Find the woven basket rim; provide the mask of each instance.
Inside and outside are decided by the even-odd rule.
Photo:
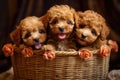
[[[78,55],[78,51],[74,50],[70,51],[55,51],[56,54],[54,55],[59,56],[74,56]],[[33,53],[36,54],[43,55],[44,51],[39,49],[37,50],[33,50]],[[93,55],[97,54],[99,51],[99,49],[97,49],[89,52],[93,53]],[[16,51],[17,53],[21,52],[21,49],[16,47],[15,49],[15,53]]]
[[[55,51],[57,57],[58,56],[74,56],[78,55],[78,51]],[[34,54],[41,54],[42,55],[44,53],[40,53],[42,52],[40,51],[45,52],[41,50],[33,50]],[[98,50],[94,50],[90,52],[93,53],[94,56],[96,54],[100,51]]]
[[[65,51],[55,51],[55,55],[58,56],[75,56],[79,54],[79,51],[75,50],[71,49],[73,50]],[[33,50],[34,55],[35,54],[39,54],[41,55],[45,52],[43,50],[39,49],[37,50]],[[99,51],[99,49],[94,49],[96,50],[89,51],[94,55],[98,55]],[[19,53],[20,51],[21,53],[21,48],[19,48],[15,45],[14,44],[15,50],[15,52]],[[111,45],[110,48],[112,48]]]

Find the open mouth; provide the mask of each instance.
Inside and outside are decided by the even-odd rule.
[[[59,33],[58,36],[59,39],[63,39],[66,38],[66,34],[64,33]]]
[[[40,49],[42,45],[41,43],[38,43],[34,45],[35,49]]]

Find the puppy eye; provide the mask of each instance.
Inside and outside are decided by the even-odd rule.
[[[91,30],[91,32],[93,35],[97,35],[96,31],[94,30],[95,29]]]
[[[31,36],[30,32],[28,32],[25,36],[24,38],[27,38]]]
[[[45,33],[45,31],[43,30],[39,30],[39,33]]]
[[[70,22],[68,19],[67,24],[72,24],[71,21]]]
[[[85,28],[85,25],[83,24],[78,26],[81,28]]]
[[[58,22],[58,20],[53,20],[51,24],[57,24]]]

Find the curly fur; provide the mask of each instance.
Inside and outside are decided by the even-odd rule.
[[[91,10],[88,10],[84,12],[77,12],[76,17],[76,27],[75,31],[76,29],[75,33],[77,38],[78,43],[82,46],[87,46],[91,45],[93,47],[100,48],[101,45],[106,44],[106,39],[109,33],[109,29],[107,25],[106,24],[105,19],[99,14],[98,13]]]
[[[67,5],[56,5],[52,7],[47,11],[46,15],[47,17],[46,21],[47,19],[48,21],[48,38],[47,45],[45,47],[46,50],[59,50],[59,51],[63,50],[63,51],[67,50],[71,48],[72,50],[72,48],[75,49],[75,45],[72,40],[71,36],[72,36],[71,34],[73,33],[74,25],[75,10]]]
[[[109,33],[109,29],[107,25],[106,24],[105,19],[99,14],[98,13],[91,10],[88,10],[84,12],[77,12],[76,15],[75,19],[76,25],[76,26],[75,30],[76,40],[79,45],[78,46],[78,52],[80,57],[83,58],[88,58],[85,56],[83,57],[83,55],[86,55],[88,54],[88,51],[90,55],[94,55],[93,54],[91,51],[98,50],[99,48],[99,53],[98,51],[99,56],[103,57],[108,56],[110,55],[111,49],[107,43],[107,37]],[[93,56],[89,57],[90,58]]]
[[[46,30],[46,23],[44,19],[46,18],[43,16],[39,18],[34,16],[30,16],[28,17],[27,17],[22,20],[21,21],[17,27],[10,35],[11,39],[15,44],[16,47],[20,49],[21,49],[21,53],[22,53],[24,57],[31,57],[33,54],[33,49],[42,49],[42,47],[45,42],[47,37]],[[9,56],[13,53],[9,52],[8,56]],[[15,46],[14,48],[16,49]],[[5,46],[7,46],[6,44]],[[5,54],[7,54],[6,52]]]
[[[61,19],[70,20],[73,25],[74,23],[74,16],[75,10],[67,5],[56,5],[52,7],[48,10],[48,12],[47,13],[49,17],[49,21],[50,19],[49,23],[53,23],[51,22],[56,18],[57,19]]]
[[[46,36],[46,29],[44,23],[43,24],[42,19],[34,16],[30,16],[28,17],[27,17],[22,20],[21,21],[20,23],[17,27],[10,35],[10,36],[12,40],[16,45],[25,44],[27,46],[31,46],[35,45],[39,43],[41,44],[45,42],[47,34]]]

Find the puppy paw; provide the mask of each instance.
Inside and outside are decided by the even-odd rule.
[[[20,53],[22,53],[24,57],[31,57],[33,55],[33,51],[31,47],[27,47],[23,48],[22,52]]]
[[[55,50],[54,46],[49,44],[42,46],[41,50],[42,49],[44,51],[46,51]]]
[[[114,52],[118,52],[118,45],[116,41],[110,40],[109,39],[108,43],[111,47],[112,45],[112,51]]]
[[[111,50],[109,46],[108,45],[104,45],[100,47],[99,55],[102,57],[110,56]]]
[[[79,54],[80,58],[84,59],[88,59],[92,57],[94,55],[91,53],[92,52],[86,49],[82,49],[78,51],[78,56]]]
[[[11,56],[14,54],[14,48],[12,44],[5,44],[2,49],[3,52],[6,57]]]
[[[46,53],[43,54],[43,58],[47,60],[51,60],[55,58],[55,52],[52,50],[48,50],[44,52]]]

